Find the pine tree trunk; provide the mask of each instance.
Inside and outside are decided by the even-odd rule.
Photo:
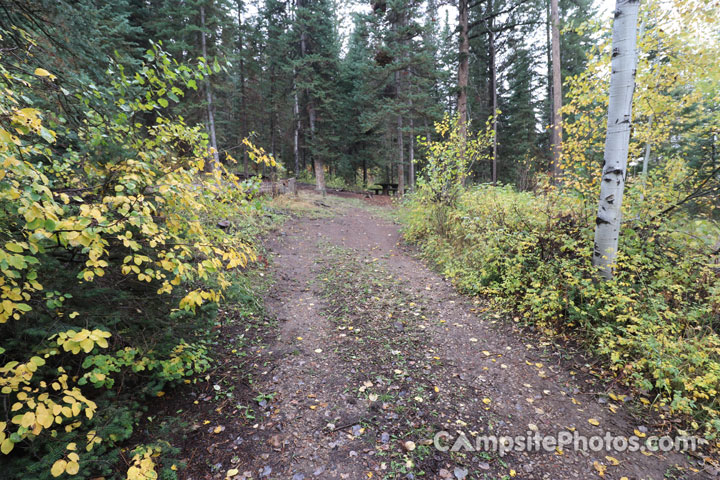
[[[205,84],[206,99],[207,103],[208,129],[210,137],[210,144],[212,151],[213,164],[210,166],[210,170],[215,170],[219,168],[219,157],[216,138],[213,104],[213,99],[210,81],[206,77]],[[204,6],[200,6],[201,32],[201,44],[202,54],[206,61],[208,61],[205,28],[205,11]]]
[[[295,178],[299,178],[299,167],[300,159],[299,142],[301,125],[301,121],[299,111],[299,102],[296,84],[296,72],[294,68],[293,73],[293,88],[294,98],[293,113],[295,122],[293,151],[294,157]]]
[[[492,175],[492,182],[495,186],[497,182],[497,77],[495,37],[493,21],[493,0],[488,0],[488,11],[487,15],[489,19],[487,23],[488,31],[488,43],[489,53],[488,57],[489,69],[489,100],[492,119],[492,125],[493,137],[491,149]]]
[[[415,177],[414,154],[414,119],[412,113],[412,100],[411,97],[409,101],[410,107],[410,112],[409,125],[410,129],[409,136],[409,170],[408,174],[409,178],[409,183],[410,191],[414,193],[415,185]]]
[[[320,156],[313,153],[312,157],[315,169],[316,183],[316,190],[322,192],[324,197],[326,194],[326,190],[324,172],[324,164],[323,160]],[[308,110],[311,141],[314,145],[315,137],[316,112],[313,102],[311,98],[308,102]]]
[[[275,158],[276,156],[276,138],[275,115],[274,107],[275,87],[275,82],[274,67],[271,67],[270,80],[270,104],[271,106],[268,113],[269,119],[268,117],[270,132],[270,152],[272,157]]]
[[[469,38],[468,33],[469,23],[468,0],[458,0],[458,14],[460,38],[458,66],[458,99],[457,97],[458,124],[461,141],[467,138],[467,105],[468,101],[467,96],[467,90],[469,74]]]
[[[242,20],[243,4],[243,0],[237,0],[238,35],[239,74],[240,78],[240,118],[239,122],[240,126],[240,145],[243,139],[247,137],[247,104],[246,99],[245,76],[244,60],[243,51],[244,47],[243,36],[243,24]],[[242,147],[243,155],[243,173],[247,178],[248,172],[248,154],[246,148]]]
[[[367,189],[367,158],[364,154],[362,157],[362,161],[363,181],[363,187]]]
[[[631,130],[632,102],[635,85],[635,78],[637,58],[636,47],[636,34],[639,0],[617,0],[613,25],[611,75],[606,142],[595,233],[593,264],[598,267],[600,276],[605,279],[611,279],[617,255],[618,242],[621,223],[621,211],[626,173],[630,134]]]
[[[316,180],[316,191],[321,191],[324,197],[326,194],[326,190],[324,174],[324,163],[322,158],[314,152],[312,152],[312,157]],[[311,142],[311,146],[315,148],[315,137],[316,115],[314,100],[309,91],[306,91],[307,97],[307,109],[308,113]],[[305,30],[305,26],[303,26],[300,36],[301,57],[305,57],[307,53],[307,34]],[[298,6],[301,6],[301,2],[298,2]]]
[[[403,130],[403,123],[402,112],[398,112],[397,117],[397,137],[398,159],[397,167],[398,183],[398,195],[404,195],[404,153]],[[395,72],[396,94],[396,103],[399,109],[401,102],[401,73],[398,71]]]
[[[546,0],[546,52],[547,74],[547,118],[548,132],[549,136],[548,140],[550,149],[550,174],[553,170],[552,151],[553,140],[552,135],[553,114],[552,75],[552,48],[551,25],[552,23],[550,9],[550,0]]]
[[[560,48],[559,15],[558,0],[551,0],[552,46],[552,69],[553,91],[551,135],[552,151],[552,175],[557,178],[560,174],[561,166],[562,142],[562,119],[560,111],[562,104],[562,88]]]
[[[405,186],[404,169],[404,161],[403,120],[402,115],[398,115],[397,120],[397,124],[398,132],[397,130],[398,142],[398,166],[397,170],[398,180],[398,195],[404,195]]]

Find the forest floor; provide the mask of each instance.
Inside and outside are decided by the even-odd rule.
[[[308,210],[289,220],[266,242],[269,264],[263,276],[269,279],[264,301],[265,315],[239,321],[229,316],[221,326],[220,362],[209,382],[192,387],[173,404],[191,424],[181,449],[187,468],[177,473],[184,479],[405,479],[517,478],[522,479],[613,479],[716,478],[718,473],[704,468],[701,454],[599,451],[577,451],[571,446],[503,454],[491,451],[439,451],[432,443],[437,432],[447,431],[454,441],[462,431],[474,446],[477,435],[556,435],[561,431],[583,435],[646,436],[666,434],[668,422],[654,417],[594,368],[593,360],[518,323],[511,315],[495,309],[488,301],[459,295],[452,285],[421,261],[412,247],[403,244],[398,227],[390,218],[389,209],[352,195],[321,197],[302,191]]]

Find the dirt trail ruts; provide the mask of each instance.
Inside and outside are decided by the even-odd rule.
[[[276,284],[266,301],[266,307],[279,320],[279,334],[255,388],[269,394],[265,418],[260,422],[251,448],[252,460],[246,465],[253,478],[283,479],[454,478],[500,478],[545,479],[598,478],[619,479],[704,478],[713,478],[705,472],[690,469],[693,459],[682,454],[603,451],[582,453],[570,447],[548,451],[514,452],[502,458],[493,454],[440,452],[430,447],[432,459],[424,475],[399,473],[383,459],[380,439],[368,440],[363,423],[373,405],[359,398],[351,382],[366,367],[339,358],[335,327],[324,310],[321,277],[326,253],[322,246],[328,244],[353,249],[363,262],[376,262],[401,282],[403,290],[421,299],[426,307],[423,329],[429,348],[443,365],[443,374],[451,378],[450,386],[466,385],[469,392],[482,392],[482,399],[473,397],[452,406],[461,418],[438,420],[438,426],[454,435],[463,430],[473,442],[472,432],[513,436],[538,433],[552,435],[564,430],[589,437],[609,433],[616,436],[654,435],[652,425],[633,414],[622,398],[609,398],[582,370],[583,366],[561,358],[564,353],[536,338],[522,336],[511,321],[493,312],[486,303],[459,295],[448,282],[413,256],[412,250],[403,247],[398,227],[363,208],[346,207],[342,214],[327,218],[290,220],[267,246],[272,253]],[[437,403],[445,402],[442,391],[436,396]]]

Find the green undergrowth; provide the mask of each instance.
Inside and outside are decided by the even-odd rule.
[[[621,233],[616,277],[610,282],[598,282],[591,262],[595,214],[574,197],[558,193],[547,196],[517,191],[510,187],[479,186],[462,192],[453,207],[436,203],[420,193],[408,202],[404,218],[406,239],[419,245],[424,255],[433,261],[465,293],[494,296],[504,305],[522,315],[526,321],[550,332],[562,331],[583,342],[589,350],[605,359],[607,370],[621,382],[636,389],[643,403],[650,404],[664,416],[668,414],[688,415],[688,429],[703,433],[708,439],[717,439],[720,431],[720,343],[718,314],[720,310],[720,280],[711,253],[716,239],[706,222],[688,220],[679,216],[645,221],[627,221]]]

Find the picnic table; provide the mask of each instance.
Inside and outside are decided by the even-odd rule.
[[[374,191],[377,196],[382,192],[382,195],[388,195],[391,193],[396,193],[398,189],[398,183],[377,183],[378,187],[372,187],[369,189]]]

